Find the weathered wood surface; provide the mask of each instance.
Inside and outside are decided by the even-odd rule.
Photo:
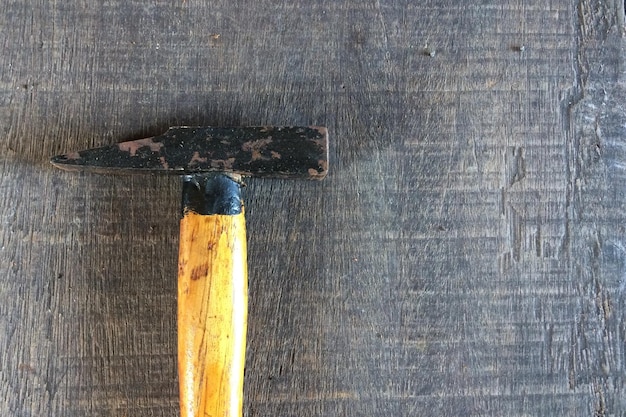
[[[494,1],[459,2],[450,0],[345,2],[297,1],[59,1],[7,0],[0,3],[0,394],[1,416],[170,416],[178,414],[176,363],[176,272],[180,184],[174,178],[77,175],[53,170],[46,161],[52,154],[161,133],[170,125],[328,125],[332,137],[331,174],[322,184],[250,179],[246,192],[250,270],[250,308],[244,414],[248,416],[614,416],[625,414],[626,180],[626,91],[623,4],[612,0]]]

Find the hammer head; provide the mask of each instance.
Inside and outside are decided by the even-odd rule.
[[[191,174],[211,172],[220,172],[259,177],[314,179],[324,179],[328,169],[328,133],[325,127],[243,127],[227,128],[205,127],[172,127],[162,135],[56,156],[51,159],[53,165],[66,170],[86,170],[104,173],[123,173],[142,172],[172,174]]]

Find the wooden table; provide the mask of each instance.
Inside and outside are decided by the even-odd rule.
[[[626,414],[626,109],[624,4],[613,0],[491,1],[292,1],[109,0],[55,1],[10,0],[0,3],[0,399],[1,416],[177,416],[176,285],[180,182],[171,177],[110,177],[64,173],[49,166],[50,155],[161,133],[170,125],[328,125],[331,135],[331,175],[322,183],[249,180],[246,192],[250,254],[250,313],[245,384],[245,416],[619,416]]]

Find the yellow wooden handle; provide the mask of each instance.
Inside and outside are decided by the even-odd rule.
[[[203,215],[187,211],[181,221],[178,281],[178,361],[180,385],[180,401],[181,417],[242,417],[243,377],[245,358],[247,315],[247,272],[245,222],[243,212],[235,215]]]

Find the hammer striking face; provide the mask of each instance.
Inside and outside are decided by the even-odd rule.
[[[250,127],[242,128],[174,127],[162,135],[53,157],[51,161],[55,166],[69,171],[86,170],[101,173],[124,173],[145,172],[183,175],[183,209],[180,234],[178,272],[178,361],[181,417],[241,417],[247,319],[247,262],[245,224],[240,182],[241,176],[307,179],[323,179],[328,171],[328,135],[325,127]]]

